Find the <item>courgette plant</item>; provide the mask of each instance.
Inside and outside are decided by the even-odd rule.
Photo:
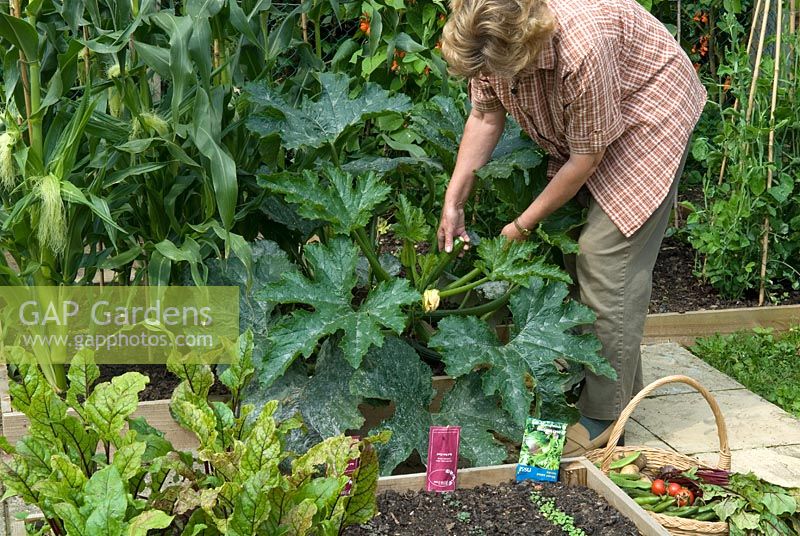
[[[318,99],[307,96],[292,107],[274,87],[249,86],[249,97],[258,111],[248,123],[269,145],[280,139],[282,164],[261,174],[260,184],[312,226],[313,240],[301,239],[285,253],[274,244],[261,250],[282,269],[255,280],[252,300],[266,305],[273,323],[261,339],[261,358],[255,358],[256,384],[245,394],[248,400],[283,399],[285,412],[299,410],[310,429],[321,438],[363,426],[360,403],[393,403],[395,412],[374,429],[392,431],[391,443],[379,450],[384,474],[415,452],[426,453],[428,427],[432,424],[462,425],[462,455],[476,465],[502,463],[509,454],[500,439],[519,439],[528,414],[572,421],[578,414],[566,401],[563,390],[569,378],[556,361],[614,378],[614,370],[598,354],[599,344],[593,336],[577,331],[594,320],[592,312],[576,302],[566,302],[568,276],[535,254],[540,243],[509,243],[503,238],[483,238],[464,258],[431,250],[434,214],[427,213],[388,179],[392,171],[403,175],[416,160],[419,168],[443,170],[448,165],[438,158],[398,156],[386,150],[381,158],[362,154],[359,146],[382,138],[390,148],[390,133],[379,134],[382,126],[397,124],[390,118],[411,111],[407,102],[369,84],[351,93],[346,77],[320,74]],[[520,134],[511,127],[511,140],[504,140],[496,166],[524,167],[534,149],[513,142]],[[457,380],[435,414],[428,408],[433,397],[431,357]],[[508,341],[503,343],[484,318],[505,307],[515,324]],[[450,130],[427,123],[412,135],[428,132],[434,155],[439,148],[458,143]],[[376,240],[379,219],[392,223],[387,229],[398,244],[395,249],[381,248]],[[358,135],[367,127],[377,134],[366,141]],[[548,248],[550,235],[542,228],[539,235]],[[484,294],[474,306],[467,294]]]

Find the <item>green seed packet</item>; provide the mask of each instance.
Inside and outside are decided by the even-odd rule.
[[[516,472],[516,481],[526,480],[549,481],[554,482],[558,480],[558,472],[566,438],[567,423],[539,420],[528,416],[522,443],[519,461]]]

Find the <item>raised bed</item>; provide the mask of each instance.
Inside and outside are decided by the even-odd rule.
[[[684,345],[693,344],[696,338],[719,333],[727,333],[758,327],[770,327],[779,332],[788,330],[790,326],[800,324],[800,305],[748,308],[680,313],[649,314],[645,326],[644,343],[674,342]],[[191,449],[198,446],[194,435],[182,429],[172,418],[169,411],[169,400],[142,401],[134,416],[144,416],[151,425],[162,431],[177,449]],[[8,389],[7,373],[5,367],[0,366],[0,411],[2,415],[2,432],[12,444],[25,435],[28,425],[27,418],[21,413],[12,411]],[[441,400],[441,396],[452,384],[452,380],[444,376],[434,378],[434,387],[438,395],[431,405],[434,409]],[[388,408],[367,415],[367,425],[376,423],[392,409]]]
[[[659,525],[629,497],[617,487],[590,462],[585,458],[568,458],[561,461],[560,481],[567,486],[581,486],[594,490],[623,515],[632,521],[643,536],[669,536],[668,532]],[[473,488],[484,484],[495,485],[514,480],[516,464],[459,470],[458,485],[459,489]],[[425,486],[425,474],[406,475],[381,477],[378,482],[378,494],[390,490],[401,492],[406,491],[423,491]],[[26,534],[25,524],[42,520],[41,516],[31,515],[25,520],[10,519],[10,536],[20,536]]]
[[[615,485],[598,469],[585,458],[566,458],[562,460],[560,470],[560,481],[567,486],[581,486],[594,490],[623,515],[632,521],[643,536],[669,536],[668,532],[651,518],[645,511]],[[473,488],[484,484],[495,485],[505,482],[513,481],[515,477],[516,463],[497,466],[465,469],[458,471],[458,489]],[[400,492],[425,490],[426,474],[417,474],[382,477],[378,482],[378,494],[390,490]]]

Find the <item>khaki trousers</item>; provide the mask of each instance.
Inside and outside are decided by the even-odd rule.
[[[593,330],[603,346],[601,352],[617,372],[619,378],[615,381],[586,372],[585,383],[577,405],[582,415],[594,419],[615,420],[633,396],[643,388],[642,368],[640,346],[652,289],[652,272],[668,223],[686,157],[685,153],[669,193],[661,205],[640,229],[629,238],[624,236],[589,194],[587,223],[580,229],[579,244],[580,250],[577,255],[565,256],[565,267],[576,283],[580,301],[590,307],[597,314]]]

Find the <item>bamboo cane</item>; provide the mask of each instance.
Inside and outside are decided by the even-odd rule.
[[[754,63],[753,74],[748,97],[748,105],[746,111],[746,123],[750,122],[752,115],[757,83],[760,72],[760,67],[766,35],[766,30],[768,19],[769,10],[771,5],[771,0],[765,0],[762,24],[759,39],[755,62]],[[778,0],[778,5],[782,0]]]
[[[782,0],[777,0],[776,27],[776,34],[772,89],[770,109],[770,128],[768,142],[768,158],[770,165],[767,171],[767,182],[766,186],[767,190],[772,186],[774,158],[775,114],[780,67],[782,22]],[[769,217],[766,216],[764,222],[764,229],[762,239],[762,253],[760,275],[759,299],[758,304],[760,306],[764,304],[765,294],[766,268],[768,257],[768,240],[770,229]]]

